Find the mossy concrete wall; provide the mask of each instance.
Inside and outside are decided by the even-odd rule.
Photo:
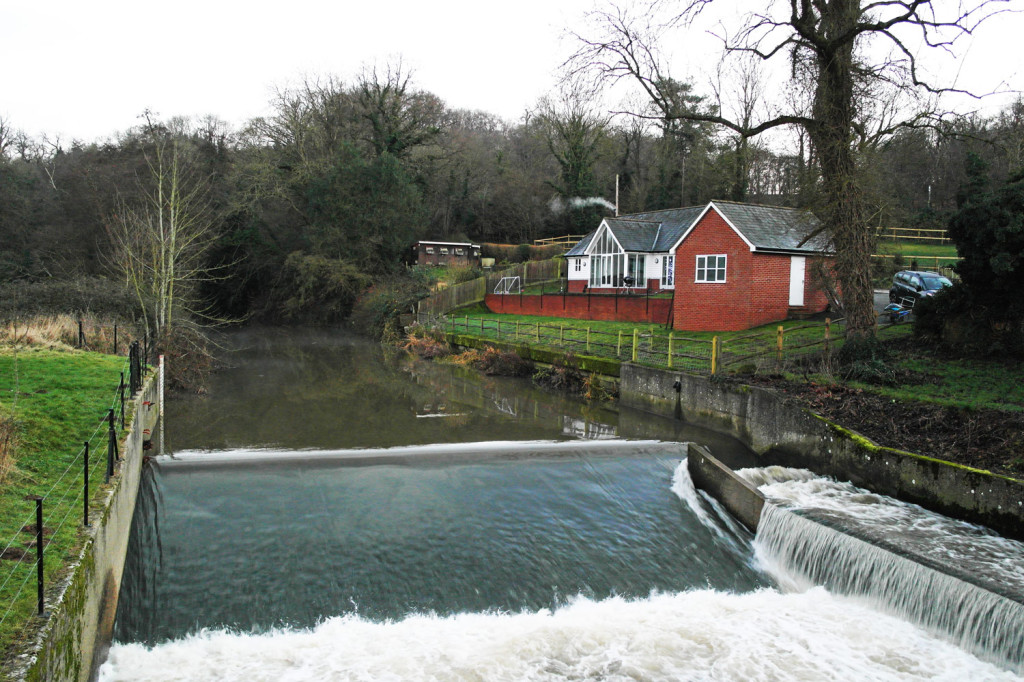
[[[525,359],[546,364],[554,364],[565,361],[566,356],[565,352],[558,350],[533,347],[524,343],[519,343],[483,338],[465,334],[447,333],[446,338],[449,343],[456,346],[467,348],[481,349],[488,346],[494,347],[502,351],[513,352]],[[620,370],[620,362],[616,360],[576,354],[574,358],[577,367],[581,370],[598,374],[608,377],[618,377]]]
[[[1024,540],[1024,482],[908,452],[878,446],[870,440],[818,416],[775,391],[626,363],[620,370],[620,402],[625,405],[679,418],[733,435],[748,445],[767,464],[802,467],[957,518],[985,525],[1005,535]]]
[[[131,426],[119,452],[122,459],[100,505],[94,503],[84,544],[76,562],[66,579],[46,591],[46,607],[49,617],[41,624],[33,650],[15,673],[15,679],[34,681],[71,681],[88,682],[93,670],[105,656],[112,634],[119,590],[139,484],[143,457],[143,442],[152,431],[160,411],[158,381],[151,376],[135,399]]]

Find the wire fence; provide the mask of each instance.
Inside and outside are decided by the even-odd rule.
[[[560,351],[569,354],[609,359],[703,375],[714,375],[722,373],[783,372],[828,359],[843,344],[846,334],[845,321],[841,319],[803,322],[794,321],[744,332],[711,334],[679,332],[655,324],[607,331],[585,321],[503,320],[499,317],[459,315],[438,316],[421,313],[418,317],[419,324],[446,332]],[[878,327],[880,335],[910,328],[906,325],[882,323]]]
[[[108,483],[117,470],[119,458],[118,445],[125,433],[126,404],[141,387],[149,348],[137,341],[129,344],[117,384],[109,403],[97,406],[98,423],[89,435],[80,441],[65,467],[42,494],[24,496],[24,512],[2,525],[13,531],[9,537],[0,541],[0,654],[0,660],[6,663],[25,623],[35,615],[43,614],[45,607],[44,594],[66,563],[75,557],[85,537],[79,531],[90,524],[91,506],[96,503],[103,483]],[[137,430],[144,427],[136,422]]]

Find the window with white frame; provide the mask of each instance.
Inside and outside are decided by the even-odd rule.
[[[625,273],[626,261],[626,255],[608,230],[604,230],[597,239],[592,251],[590,275],[589,279],[591,287],[621,286],[622,280]]]
[[[580,272],[582,271],[582,267],[583,259],[581,258],[577,258],[575,259],[574,260],[574,266],[575,272]]]
[[[432,247],[425,247],[425,252],[428,254],[433,254],[434,252],[434,248]]]
[[[695,282],[700,283],[717,283],[726,281],[726,255],[698,255],[696,258],[696,275]]]
[[[460,256],[465,254],[465,252],[463,248],[456,248],[455,250],[455,254]]]
[[[628,257],[628,271],[627,275],[631,277],[633,281],[632,286],[637,287],[646,286],[646,255],[642,254],[630,254]]]
[[[661,280],[662,287],[674,287],[674,255],[668,255],[663,258],[663,266]]]
[[[440,249],[440,253],[443,255],[447,255],[449,252],[448,248],[444,247],[441,247]]]

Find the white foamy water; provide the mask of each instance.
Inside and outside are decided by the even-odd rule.
[[[913,504],[906,503],[856,487],[849,483],[840,483],[806,470],[774,467],[738,470],[738,474],[757,487],[770,501],[783,508],[810,512],[812,516],[834,521],[860,536],[888,541],[907,553],[930,560],[938,564],[956,567],[1008,593],[1024,599],[1024,543],[1004,538],[981,526],[943,516]]]
[[[366,680],[944,680],[950,681],[1021,680],[909,624],[816,588],[799,594],[781,594],[771,589],[736,595],[706,590],[657,595],[632,602],[616,598],[596,602],[581,598],[560,610],[513,614],[464,614],[443,618],[417,614],[398,622],[374,623],[355,617],[331,618],[313,630],[275,632],[257,635],[210,631],[150,648],[135,644],[115,644],[99,675],[101,682],[237,681]]]

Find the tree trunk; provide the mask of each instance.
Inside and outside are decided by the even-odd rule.
[[[823,40],[816,51],[818,76],[813,105],[815,125],[808,126],[808,132],[816,150],[820,165],[825,200],[824,219],[836,249],[835,268],[846,319],[848,334],[852,337],[874,336],[875,321],[870,273],[870,260],[873,237],[865,221],[865,201],[857,180],[853,141],[854,101],[854,79],[853,40],[829,44],[827,39],[843,34],[860,15],[859,0],[840,0],[826,5],[821,20]]]

